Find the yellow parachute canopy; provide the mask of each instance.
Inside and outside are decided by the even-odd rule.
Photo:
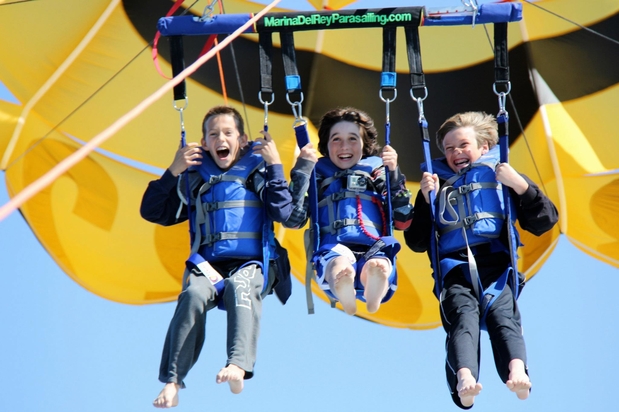
[[[523,21],[508,25],[513,106],[509,105],[511,133],[510,164],[539,183],[561,211],[560,226],[538,238],[523,231],[520,268],[530,279],[553,250],[560,232],[585,253],[619,268],[619,179],[619,139],[613,139],[619,95],[619,51],[619,0],[598,1],[556,0],[523,3]],[[0,15],[0,36],[7,40],[0,49],[0,79],[19,103],[0,100],[0,161],[9,194],[14,196],[166,83],[154,68],[151,51],[157,21],[173,4],[166,0],[66,0],[62,2],[27,2],[3,5]],[[190,247],[187,224],[164,228],[144,221],[139,214],[140,199],[149,181],[157,178],[171,162],[180,138],[180,119],[171,95],[151,106],[89,156],[21,207],[20,211],[44,247],[67,274],[86,289],[106,299],[135,305],[175,300],[180,290],[183,267]],[[352,104],[369,112],[379,126],[385,116],[385,106],[378,96],[382,58],[382,38],[380,28],[295,32],[297,58],[307,100],[303,108],[314,140],[317,121],[327,108]],[[431,133],[451,114],[476,109],[496,114],[498,107],[493,85],[492,26],[420,27],[423,63],[429,95],[424,104]],[[357,315],[388,326],[417,329],[435,328],[440,322],[428,258],[403,247],[398,256],[399,285],[395,296],[375,314],[368,314],[361,304]],[[230,47],[221,53],[228,103],[244,110],[250,134],[257,137],[265,116],[257,97],[259,73],[256,35],[247,34],[233,42],[235,61]],[[409,98],[408,69],[403,34],[399,30],[397,56],[399,98],[391,106],[392,138],[411,191],[417,193],[422,155],[415,103]],[[188,141],[200,141],[202,117],[209,107],[225,103],[217,60],[212,59],[187,80],[188,108],[183,112]],[[277,93],[269,114],[269,129],[277,143],[286,171],[294,164],[296,146],[292,113],[283,93]],[[303,283],[305,264],[302,232],[276,228],[277,236],[289,252],[294,275]],[[225,13],[247,13],[260,11],[264,5],[242,0],[226,0]],[[198,56],[206,38],[185,38],[185,60],[190,62]],[[165,74],[171,75],[166,39],[161,39],[159,62]],[[354,7],[354,1],[311,1],[316,8]],[[283,91],[282,68],[274,67],[275,83]],[[598,36],[556,16],[562,16],[609,38]],[[314,294],[326,300],[317,287]]]

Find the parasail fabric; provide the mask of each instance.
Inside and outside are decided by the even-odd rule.
[[[508,25],[511,90],[507,106],[510,116],[510,164],[536,181],[560,209],[560,227],[538,238],[523,232],[520,267],[529,279],[540,269],[562,233],[583,252],[619,268],[619,139],[614,138],[619,89],[619,1],[542,0],[522,3],[522,20]],[[8,40],[0,50],[0,79],[19,102],[0,101],[0,164],[10,196],[15,195],[139,103],[166,81],[155,71],[149,49],[160,19],[171,7],[168,0],[64,0],[62,9],[53,2],[30,2],[5,5],[0,14],[0,35]],[[180,139],[180,121],[171,96],[160,100],[54,183],[22,206],[21,213],[43,246],[62,269],[82,287],[107,299],[134,305],[174,301],[181,289],[183,264],[189,253],[188,226],[159,227],[141,220],[138,207],[146,185],[170,164]],[[296,57],[306,98],[302,106],[311,141],[317,142],[315,126],[323,113],[336,106],[355,105],[367,111],[378,124],[385,118],[385,106],[379,97],[382,68],[382,31],[381,27],[295,32]],[[494,77],[492,26],[476,22],[475,27],[461,25],[440,27],[423,25],[419,28],[426,85],[425,115],[432,134],[449,115],[468,110],[498,111],[497,98],[492,89]],[[390,327],[425,329],[441,325],[427,256],[403,248],[398,256],[399,291],[378,313],[368,315],[360,305],[358,315]],[[417,107],[409,96],[410,83],[403,30],[397,28],[396,65],[398,97],[390,106],[390,138],[411,191],[417,191],[423,152],[417,124]],[[230,104],[240,108],[244,101],[249,135],[257,137],[264,120],[263,104],[259,100],[260,81],[258,35],[246,34],[221,53]],[[274,38],[272,75],[275,100],[269,107],[268,127],[276,142],[286,170],[294,164],[296,144],[291,107],[286,100],[280,44]],[[223,101],[218,65],[215,61],[205,64],[187,80],[188,105],[183,114],[188,141],[200,141],[202,117],[208,108]],[[277,236],[289,252],[295,276],[303,282],[305,271],[304,232],[278,229]],[[227,14],[249,14],[261,11],[262,5],[243,0],[225,0]],[[185,60],[189,63],[199,56],[205,40],[199,36],[184,37]],[[169,49],[160,44],[162,70],[171,73]],[[354,1],[330,2],[332,10]],[[591,29],[584,30],[558,15]],[[316,287],[313,293],[328,301]],[[434,146],[431,155],[440,156]]]

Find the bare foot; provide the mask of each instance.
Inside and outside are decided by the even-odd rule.
[[[330,262],[326,269],[327,272],[326,277],[330,289],[341,304],[345,312],[350,315],[354,315],[357,309],[356,302],[356,292],[354,288],[354,283],[355,271],[350,261],[341,255]]]
[[[380,258],[382,259],[370,259],[364,266],[363,273],[365,277],[362,275],[361,280],[364,281],[366,305],[368,313],[375,313],[380,307],[381,302],[388,290],[389,285],[388,280],[390,272],[390,266],[388,260]]]
[[[524,400],[528,398],[531,386],[532,386],[529,376],[526,374],[524,362],[519,359],[513,359],[509,365],[510,373],[509,378],[506,383],[506,385],[511,391],[516,393],[517,397],[522,400]]]
[[[228,382],[230,387],[230,391],[235,394],[238,394],[242,392],[244,385],[244,379],[245,371],[234,364],[230,364],[220,370],[216,377],[216,383],[220,384],[221,383]]]
[[[167,383],[159,394],[157,398],[153,402],[153,406],[157,408],[166,408],[175,407],[179,404],[178,392],[180,388],[179,384],[173,383]]]
[[[458,395],[463,406],[468,407],[473,405],[476,396],[480,393],[482,389],[482,385],[476,381],[471,372],[468,368],[462,368],[457,372],[458,382],[457,387]]]

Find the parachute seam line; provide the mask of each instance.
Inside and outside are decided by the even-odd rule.
[[[602,254],[597,251],[584,243],[578,240],[574,237],[565,234],[569,241],[578,247],[583,249],[585,251],[598,259],[615,266],[619,265],[619,260],[610,257]]]
[[[187,77],[193,73],[216,53],[227,45],[263,16],[282,0],[274,0],[236,30],[216,47],[203,56],[172,79],[166,83],[107,128],[91,139],[87,144],[68,156],[42,176],[23,189],[10,200],[0,208],[0,221],[1,221],[35,195],[46,187],[80,161],[102,143],[108,139],[141,113]]]
[[[108,5],[99,18],[80,41],[77,45],[39,88],[23,107],[20,114],[8,144],[0,162],[0,168],[6,169],[9,159],[13,152],[26,122],[26,120],[35,106],[59,79],[62,74],[68,70],[70,65],[74,64],[79,56],[90,43],[96,34],[110,17],[114,10],[120,2],[120,0],[112,0]]]
[[[36,0],[17,0],[19,1],[15,1],[8,3],[4,3],[0,4],[0,6],[14,5],[15,4],[24,3],[34,1]]]
[[[557,236],[551,243],[549,247],[530,265],[528,270],[524,272],[519,273],[523,273],[525,280],[524,282],[525,284],[531,279],[539,272],[538,268],[527,280],[527,277],[532,271],[535,268],[539,265],[544,263],[550,255],[554,250],[559,241],[560,237],[561,236]]]
[[[525,2],[561,19],[582,29],[600,37],[604,39],[612,42],[619,45],[619,41],[596,31],[588,27],[578,23],[545,8],[531,2],[531,0],[523,0]]]
[[[152,45],[152,42],[146,46],[119,70],[81,103],[64,118],[54,126],[33,145],[7,165],[7,170],[18,161],[34,149],[53,132],[69,119],[109,84],[112,81],[120,74],[131,64],[146,50]]]
[[[5,170],[7,170],[13,166],[16,162],[20,160],[37,147],[53,132],[69,119],[104,88],[120,74],[142,54],[146,50],[153,45],[152,40],[111,77],[81,103],[64,118],[54,126],[35,143],[6,166]],[[190,8],[196,4],[199,0],[196,0],[179,15],[187,14]],[[30,2],[34,0],[26,0]]]

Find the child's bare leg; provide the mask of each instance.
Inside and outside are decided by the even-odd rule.
[[[528,399],[530,389],[532,385],[529,376],[526,374],[524,362],[519,359],[512,359],[509,364],[510,373],[506,385],[511,391],[516,393],[517,397],[522,400]]]
[[[180,386],[176,383],[167,383],[161,391],[158,396],[153,402],[153,406],[157,408],[168,408],[177,406],[179,401],[178,397],[178,393]]]
[[[457,373],[458,383],[456,388],[458,392],[458,395],[463,406],[468,407],[473,405],[476,396],[480,393],[482,389],[482,385],[476,381],[469,368],[460,368]]]
[[[216,381],[218,384],[228,382],[230,387],[230,391],[235,394],[241,393],[244,387],[244,381],[245,371],[234,364],[230,364],[220,370],[216,377]]]
[[[356,312],[356,292],[354,288],[354,283],[355,271],[351,263],[346,257],[338,256],[331,261],[327,266],[326,271],[327,271],[326,278],[330,289],[340,302],[345,312],[350,315],[354,315]]]
[[[389,283],[388,279],[392,268],[390,263],[387,259],[379,258],[374,258],[367,261],[363,267],[361,274],[361,281],[364,286],[365,290],[364,296],[366,300],[366,305],[368,313],[375,313],[380,307],[381,301],[388,291]]]

